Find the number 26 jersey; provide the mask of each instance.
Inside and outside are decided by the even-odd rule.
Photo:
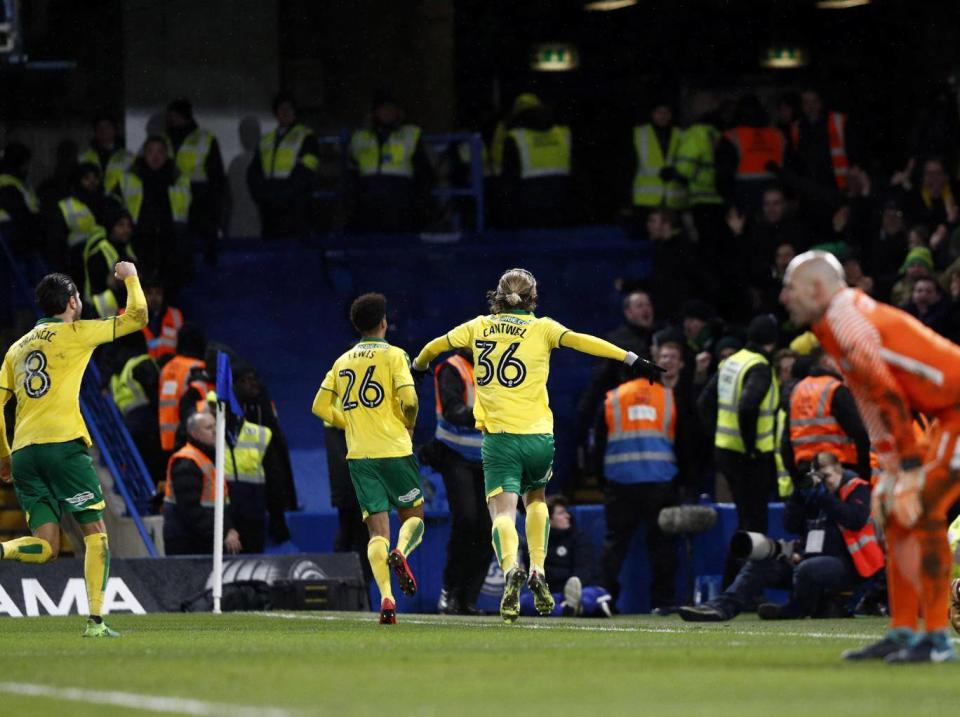
[[[561,347],[562,336],[569,330],[550,318],[538,318],[529,312],[516,311],[478,317],[460,325],[446,335],[451,348],[470,348],[473,352],[476,386],[475,416],[478,428],[490,433],[537,434],[553,434],[553,420],[547,390],[551,350]]]
[[[403,350],[379,339],[364,339],[339,357],[321,383],[321,390],[331,391],[339,398],[346,425],[347,459],[404,457],[412,454],[412,442],[404,422],[398,394],[399,389],[415,385],[409,369],[409,358]]]

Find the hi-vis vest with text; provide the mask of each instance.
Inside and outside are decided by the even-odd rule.
[[[365,177],[379,175],[412,178],[414,174],[413,159],[422,130],[416,125],[402,125],[390,133],[381,146],[375,132],[368,129],[360,129],[354,132],[350,141],[350,155],[358,170],[360,175]]]
[[[796,462],[810,462],[819,452],[829,452],[837,456],[842,463],[853,466],[857,461],[856,447],[852,439],[846,435],[831,413],[832,402],[835,392],[842,384],[837,378],[826,376],[808,376],[798,383],[792,393],[790,400],[790,438],[793,448]]]
[[[676,433],[676,414],[672,389],[656,384],[651,385],[644,379],[634,379],[605,394],[605,416],[607,431],[607,442],[604,460],[604,474],[607,480],[623,484],[670,482],[678,471],[673,447]]]
[[[99,153],[94,148],[90,147],[80,154],[78,158],[78,163],[87,163],[95,165],[100,168],[103,179],[103,192],[109,193],[119,186],[124,174],[128,172],[134,161],[134,154],[123,148],[119,148],[113,151],[108,160],[106,168],[102,166]]]
[[[163,367],[159,380],[160,389],[158,415],[160,427],[161,447],[166,451],[173,450],[176,442],[176,433],[180,422],[179,407],[180,400],[189,387],[189,378],[191,370],[195,368],[202,368],[206,365],[202,360],[177,355]],[[205,385],[201,395],[204,402],[207,393]]]
[[[174,462],[180,459],[192,460],[201,470],[203,474],[200,504],[206,508],[214,508],[215,504],[216,471],[214,463],[207,455],[192,445],[188,443],[171,456],[168,462],[165,485],[165,493],[164,502],[173,505],[177,504],[172,477],[172,469]],[[224,480],[224,504],[229,503],[229,490],[228,486]]]
[[[715,447],[745,454],[746,450],[740,429],[738,411],[745,377],[749,369],[759,364],[770,367],[768,360],[762,355],[746,349],[742,349],[726,359],[720,364],[718,381],[718,416],[715,440]],[[771,384],[760,405],[756,434],[756,451],[765,453],[774,451],[775,416],[777,408],[779,390],[776,376],[772,376]]]
[[[205,183],[208,179],[206,172],[206,162],[215,138],[213,134],[197,126],[184,140],[175,154],[175,163],[182,176],[187,176],[192,183]],[[168,145],[172,155],[172,143],[167,139]]]
[[[870,577],[884,567],[885,561],[883,552],[877,540],[876,534],[872,520],[868,520],[865,526],[860,531],[852,531],[841,528],[842,536],[853,561],[855,568],[860,576],[864,578]],[[845,501],[858,486],[862,485],[870,487],[868,482],[858,478],[852,478],[842,485],[839,490],[840,501]]]
[[[32,188],[23,183],[18,177],[10,174],[0,174],[0,188],[8,186],[12,186],[22,195],[24,203],[28,210],[33,214],[39,214],[39,203],[37,197]],[[0,223],[11,221],[11,218],[7,212],[0,207]]]
[[[168,197],[173,221],[181,224],[187,222],[192,197],[189,178],[181,174],[168,189]],[[143,183],[139,176],[132,172],[125,173],[120,183],[120,190],[124,204],[136,224],[138,220],[143,201]]]
[[[507,133],[517,146],[520,163],[520,175],[522,179],[533,179],[547,177],[565,177],[570,175],[572,162],[570,129],[566,126],[557,125],[542,131],[523,128],[514,128]]]
[[[846,152],[845,135],[847,118],[845,114],[830,111],[827,115],[827,123],[828,143],[833,171],[837,186],[841,190],[846,188],[850,163]],[[794,147],[799,147],[800,137],[800,121],[795,121],[791,126],[791,139]]]
[[[444,365],[449,365],[457,371],[464,385],[463,402],[472,410],[475,405],[475,385],[473,365],[461,355],[452,355],[435,369],[434,382],[436,400],[435,404],[437,424],[435,434],[436,439],[461,455],[469,461],[481,462],[482,433],[474,428],[454,425],[443,418],[439,381],[439,374]]]
[[[59,201],[58,205],[68,231],[67,242],[68,247],[80,246],[86,243],[98,229],[104,229],[98,225],[96,219],[87,204],[74,197],[68,197]]]
[[[633,185],[633,202],[634,206],[651,207],[666,206],[672,208],[683,208],[687,199],[683,186],[676,182],[665,183],[659,175],[662,168],[676,164],[682,137],[680,130],[671,127],[666,157],[664,156],[655,130],[650,123],[634,127],[633,136],[637,162],[637,168]]]
[[[782,166],[785,152],[785,139],[779,130],[769,127],[738,126],[727,131],[725,135],[738,151],[739,161],[736,171],[736,180],[773,180],[776,176],[765,167],[770,161]]]
[[[291,175],[298,162],[304,165],[307,169],[316,172],[319,166],[319,159],[316,155],[306,154],[298,159],[303,141],[314,133],[303,124],[296,124],[287,131],[277,143],[277,129],[264,134],[259,144],[261,165],[264,177],[268,179],[286,179]]]
[[[115,374],[111,377],[110,384],[111,392],[114,402],[123,416],[131,411],[141,407],[149,405],[150,402],[142,385],[136,379],[133,373],[138,366],[146,361],[152,361],[151,357],[146,353],[128,360],[119,374]]]
[[[168,307],[161,321],[160,334],[155,336],[148,326],[144,327],[143,332],[147,342],[148,352],[152,358],[158,359],[166,355],[175,355],[178,333],[184,322],[182,313],[178,308]]]

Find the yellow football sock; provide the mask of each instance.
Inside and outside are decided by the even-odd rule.
[[[546,503],[539,501],[530,503],[526,508],[525,528],[529,554],[531,571],[537,571],[543,574],[543,568],[545,560],[550,527],[549,518],[549,511]]]
[[[107,535],[103,533],[94,533],[84,537],[85,547],[84,573],[89,607],[89,615],[97,617],[101,616],[104,594],[109,575],[110,555]]]
[[[381,600],[386,599],[394,600],[391,581],[391,574],[387,562],[389,542],[385,537],[377,536],[371,538],[368,543],[367,556],[381,595]]]
[[[421,542],[424,531],[424,523],[422,519],[415,517],[410,517],[401,526],[399,533],[397,547],[405,557],[409,556],[412,552]]]
[[[516,528],[515,521],[508,516],[500,515],[493,521],[492,536],[493,545],[500,567],[505,574],[516,565],[519,542],[519,538]]]
[[[24,563],[33,563],[40,564],[48,562],[52,557],[52,548],[46,540],[39,538],[28,536],[1,543],[2,551],[2,559],[18,561]]]

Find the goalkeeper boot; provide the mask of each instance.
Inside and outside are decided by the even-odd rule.
[[[505,576],[505,581],[504,590],[500,605],[500,614],[505,623],[510,624],[514,622],[518,619],[520,612],[520,593],[527,577],[523,568],[518,565],[507,572]]]
[[[883,660],[909,646],[914,639],[914,631],[907,629],[895,629],[889,631],[881,640],[863,647],[845,651],[842,655],[842,659],[852,661]]]
[[[926,634],[909,645],[889,655],[884,659],[887,664],[930,663],[953,662],[957,661],[957,654],[945,629]]]
[[[395,603],[388,598],[384,598],[381,604],[381,608],[379,620],[379,624],[397,624]]]
[[[410,568],[406,558],[400,550],[395,548],[391,552],[388,558],[388,564],[393,571],[397,578],[400,589],[403,594],[409,597],[414,596],[417,591],[417,582]]]
[[[108,637],[119,637],[120,633],[110,628],[103,621],[97,622],[93,618],[89,618],[86,623],[82,636],[95,638]]]

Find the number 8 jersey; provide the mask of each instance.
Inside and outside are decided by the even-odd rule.
[[[346,424],[347,458],[352,459],[404,457],[412,454],[412,442],[404,421],[398,394],[401,388],[414,386],[406,352],[380,339],[364,339],[339,357],[322,382],[320,391],[331,391],[339,400]]]
[[[126,314],[101,320],[82,320],[65,323],[55,318],[42,318],[33,329],[14,343],[7,352],[0,370],[0,412],[9,398],[16,397],[16,416],[13,452],[28,445],[58,443],[81,439],[89,447],[92,442],[80,411],[79,396],[82,379],[93,352],[97,346],[141,329],[146,324],[147,312],[146,303],[136,277],[126,279],[128,298]],[[0,455],[4,455],[7,445],[3,429],[4,423],[0,414]]]
[[[475,414],[478,429],[493,433],[532,434],[552,434],[553,420],[547,390],[551,351],[562,346],[561,342],[568,329],[550,318],[538,318],[531,313],[519,310],[492,315],[481,316],[460,325],[445,335],[450,348],[470,348],[473,352],[477,388]]]

